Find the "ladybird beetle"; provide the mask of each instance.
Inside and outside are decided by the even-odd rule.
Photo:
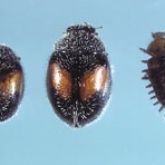
[[[16,56],[14,52],[8,47],[6,46],[0,45],[0,120],[1,122],[6,120],[13,116],[14,115],[16,111],[23,94],[24,84],[24,78],[23,71],[22,67],[20,63],[20,58]]]
[[[160,112],[165,106],[165,33],[163,32],[157,32],[152,34],[153,40],[149,45],[147,49],[146,50],[141,48],[141,50],[151,56],[150,59],[146,60],[143,60],[142,62],[147,64],[148,68],[142,71],[145,73],[144,77],[141,78],[144,79],[149,79],[150,83],[150,84],[146,86],[147,88],[151,87],[154,89],[149,92],[149,94],[155,93],[154,94],[151,98],[152,99],[157,99],[157,100],[154,104],[154,105],[161,104],[161,106],[159,110]]]
[[[95,28],[90,25],[86,24],[81,24],[68,27],[64,36],[60,41],[56,43],[55,49],[50,58],[48,67],[47,76],[47,88],[49,99],[52,105],[54,110],[59,117],[64,121],[71,126],[76,127],[82,127],[96,119],[100,114],[109,98],[110,94],[111,82],[111,72],[109,60],[103,44],[98,37]]]

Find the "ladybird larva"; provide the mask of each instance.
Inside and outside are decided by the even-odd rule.
[[[112,79],[111,78],[111,72],[109,60],[103,44],[98,37],[94,27],[90,25],[86,24],[84,25],[76,25],[68,27],[66,32],[64,36],[56,45],[56,47],[50,58],[47,74],[47,88],[49,99],[51,103],[56,114],[64,121],[71,126],[76,127],[82,127],[91,122],[95,120],[100,114],[109,98]]]
[[[151,96],[151,99],[156,99],[156,101],[154,104],[154,105],[161,104],[161,106],[159,110],[160,112],[165,106],[165,33],[163,32],[155,32],[157,33],[152,33],[153,40],[149,45],[147,49],[145,49],[141,48],[141,50],[149,55],[151,57],[147,60],[143,60],[142,62],[147,64],[147,66],[148,68],[143,70],[144,74],[145,73],[142,79],[145,79],[150,81],[150,84],[145,87],[148,88],[153,88],[149,93],[149,94],[153,94],[155,95]]]
[[[14,52],[8,47],[6,46],[0,45],[0,122],[4,121],[8,119],[14,115],[16,111],[21,99],[23,95],[24,85],[24,76],[22,67],[20,63],[20,58],[16,56]]]

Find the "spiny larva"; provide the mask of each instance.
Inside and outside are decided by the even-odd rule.
[[[147,69],[143,70],[143,71],[145,74],[143,78],[144,79],[146,79],[150,81],[150,84],[145,87],[149,88],[153,88],[152,89],[149,93],[149,94],[153,94],[151,97],[151,99],[156,99],[156,101],[154,104],[154,105],[161,104],[161,106],[159,110],[160,112],[165,106],[165,33],[163,32],[157,32],[152,34],[153,40],[149,45],[147,49],[142,49],[141,47],[141,50],[148,54],[151,57],[147,60],[146,60],[141,61],[147,64]]]

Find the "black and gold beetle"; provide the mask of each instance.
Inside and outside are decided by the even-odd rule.
[[[14,52],[8,47],[6,46],[0,45],[0,121],[4,121],[13,116],[14,115],[21,100],[23,95],[24,87],[24,76],[22,67],[20,63],[20,58],[16,56]]]
[[[76,25],[68,27],[66,32],[63,37],[56,45],[56,47],[50,58],[47,74],[47,85],[48,95],[51,103],[57,115],[63,120],[70,125],[74,127],[82,127],[96,119],[100,114],[109,98],[110,94],[111,82],[111,72],[109,60],[103,44],[98,37],[98,35],[93,27],[87,24],[83,25]]]

